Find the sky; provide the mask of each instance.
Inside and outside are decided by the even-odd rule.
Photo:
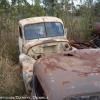
[[[75,6],[81,4],[80,1],[80,0],[73,0],[74,1],[74,4]],[[26,0],[31,4],[32,4],[32,0]],[[85,3],[83,2],[88,0],[81,0],[82,1],[82,5],[83,4]],[[10,2],[11,2],[11,0],[7,0]],[[96,2],[96,0],[92,0],[95,2]],[[73,1],[71,0],[69,0],[71,1]],[[33,1],[34,1],[35,0],[33,0]],[[61,1],[62,0],[60,0],[60,1]]]
[[[84,4],[84,1],[88,1],[86,0],[81,0],[83,2],[80,2],[80,0],[73,0],[74,1],[74,4],[75,6]],[[93,0],[93,2],[96,2],[96,0]],[[73,1],[71,0],[69,0],[71,1]]]
[[[31,4],[32,4],[32,0],[26,0]],[[11,0],[9,0],[7,1],[11,2]]]

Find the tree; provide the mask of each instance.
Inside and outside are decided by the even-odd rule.
[[[95,5],[95,15],[98,17],[100,17],[100,1],[98,0],[98,1]]]
[[[58,0],[43,0],[43,3],[45,7],[46,11],[47,14],[53,16],[55,11],[55,7],[56,7],[58,2],[56,1]]]

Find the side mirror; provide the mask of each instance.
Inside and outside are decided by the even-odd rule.
[[[64,35],[67,39],[67,33],[68,29],[66,28],[64,28]]]

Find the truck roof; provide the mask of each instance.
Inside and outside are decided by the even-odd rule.
[[[63,24],[62,20],[56,17],[44,16],[40,17],[35,17],[23,19],[19,21],[19,25],[22,27],[24,27],[26,25],[35,23],[46,22],[61,22]]]

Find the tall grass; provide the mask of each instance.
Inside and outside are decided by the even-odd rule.
[[[16,21],[16,24],[15,21],[7,19],[6,20],[4,19],[1,24],[2,24],[2,26],[0,30],[0,96],[11,96],[22,95],[26,92],[25,91],[22,75],[22,70],[18,63],[18,40],[17,42],[18,37],[18,33],[17,29],[18,25]]]

